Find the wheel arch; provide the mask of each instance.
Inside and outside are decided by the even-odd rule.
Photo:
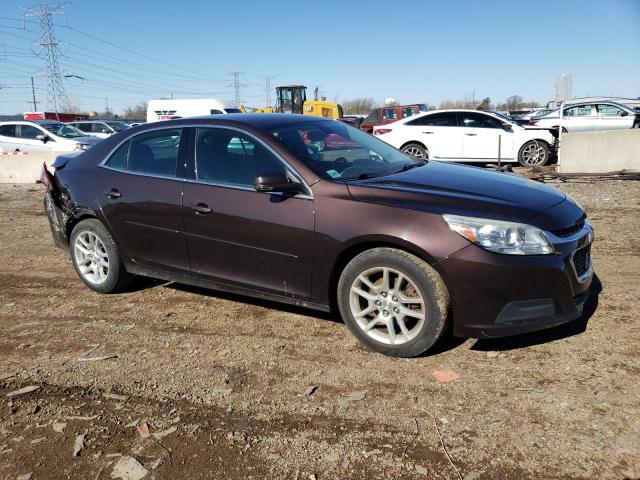
[[[385,247],[397,249],[414,255],[426,262],[437,271],[446,287],[448,289],[444,275],[434,258],[421,248],[412,243],[394,237],[378,236],[353,239],[337,256],[332,266],[329,277],[328,296],[330,306],[332,311],[337,311],[337,288],[340,277],[344,269],[349,262],[358,255],[368,250]]]
[[[95,212],[88,210],[83,210],[76,213],[68,219],[66,226],[66,234],[67,242],[70,242],[72,232],[76,225],[82,221],[88,219],[95,219],[101,221],[97,214]]]
[[[427,150],[428,153],[429,151],[429,147],[424,144],[423,142],[415,140],[411,140],[411,141],[404,142],[399,148],[399,150],[401,150],[410,144],[417,144],[421,146]]]

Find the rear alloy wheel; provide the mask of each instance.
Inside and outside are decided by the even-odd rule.
[[[547,164],[549,160],[549,149],[547,145],[544,141],[532,140],[525,143],[521,148],[518,155],[518,160],[521,165],[527,167],[538,166],[542,166]]]
[[[70,239],[71,255],[75,270],[82,281],[91,289],[100,293],[109,293],[117,291],[125,287],[133,277],[127,273],[121,261],[117,247],[111,236],[104,226],[97,219],[87,219],[78,223],[73,230]]]
[[[377,248],[362,253],[356,257],[345,267],[338,284],[338,302],[341,314],[350,331],[364,344],[373,350],[387,355],[399,357],[411,357],[423,353],[436,343],[444,330],[447,318],[448,294],[440,276],[426,262],[404,251],[388,248]]]
[[[402,152],[406,154],[415,159],[424,160],[428,159],[428,152],[426,148],[422,145],[417,143],[411,143],[406,145],[402,148]]]

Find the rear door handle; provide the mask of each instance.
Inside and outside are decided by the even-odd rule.
[[[121,197],[121,194],[117,189],[113,188],[108,192],[104,192],[105,195],[110,198],[117,198]]]
[[[199,203],[191,206],[191,208],[196,211],[194,212],[197,214],[208,214],[212,213],[212,210],[207,204],[203,203]]]

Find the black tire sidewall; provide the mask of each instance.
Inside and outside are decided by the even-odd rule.
[[[95,219],[88,219],[80,222],[74,227],[70,237],[70,253],[72,262],[75,270],[78,276],[88,288],[99,293],[111,293],[119,290],[122,286],[124,277],[128,275],[123,266],[117,247],[111,235],[101,222]],[[78,235],[86,231],[92,232],[100,238],[107,252],[109,259],[109,269],[106,281],[98,285],[91,283],[85,279],[79,270],[75,256],[74,247],[75,241]]]
[[[442,315],[437,302],[437,287],[434,282],[417,263],[411,260],[411,256],[399,255],[390,250],[386,249],[382,251],[372,250],[359,255],[352,260],[344,269],[338,284],[337,299],[340,312],[344,322],[354,336],[362,343],[372,350],[387,355],[397,357],[412,357],[422,354],[434,345],[442,334],[447,318]],[[393,346],[379,342],[368,336],[358,325],[351,312],[349,300],[350,288],[357,275],[372,267],[390,267],[397,270],[410,277],[421,293],[425,302],[426,317],[423,328],[414,339],[403,344]]]
[[[549,147],[546,142],[539,140],[530,140],[523,144],[518,153],[518,163],[522,166],[526,167],[543,166],[548,164],[550,160],[550,151]],[[535,143],[542,147],[545,151],[545,159],[542,163],[535,165],[531,165],[524,162],[523,155],[524,149],[529,145]]]

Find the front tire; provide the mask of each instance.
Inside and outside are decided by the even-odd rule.
[[[401,151],[412,158],[420,160],[426,160],[429,158],[427,149],[422,145],[418,143],[410,143],[402,147]]]
[[[525,143],[521,148],[518,154],[518,161],[521,166],[529,167],[536,166],[545,166],[549,161],[549,148],[545,141],[538,140],[532,140]]]
[[[337,299],[342,318],[353,335],[368,348],[383,354],[396,357],[413,357],[424,353],[438,341],[445,329],[449,299],[445,285],[438,273],[423,260],[407,252],[391,248],[376,248],[361,253],[349,262],[343,271],[338,284]]]
[[[111,235],[101,222],[95,219],[89,219],[79,222],[73,229],[70,239],[71,258],[77,274],[87,287],[99,293],[111,293],[121,290],[131,282],[133,276],[126,272],[117,247]]]

